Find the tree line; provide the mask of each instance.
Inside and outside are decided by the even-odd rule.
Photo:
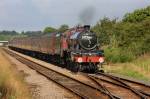
[[[146,7],[148,8],[138,9],[131,13],[127,13],[121,21],[119,21],[116,19],[112,19],[106,18],[106,17],[101,20],[93,27],[93,32],[94,30],[97,34],[99,38],[99,43],[104,47],[106,55],[106,59],[110,62],[124,62],[131,61],[136,58],[142,55],[150,52],[150,6]]]
[[[43,35],[51,33],[59,32],[62,33],[66,31],[68,28],[69,30],[69,26],[65,24],[62,25],[57,29],[53,27],[50,26],[46,27],[45,28],[43,31],[23,31],[20,33],[13,30],[14,31],[10,31],[6,30],[0,31],[0,40],[2,36],[14,36],[19,35],[32,36],[36,36]]]
[[[66,31],[68,28],[69,30],[69,26],[66,24],[61,25],[58,29],[57,29],[53,27],[46,27],[43,32],[44,34],[56,32],[62,33]]]

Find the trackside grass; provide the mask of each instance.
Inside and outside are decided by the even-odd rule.
[[[31,99],[30,96],[29,91],[26,85],[23,80],[23,79],[20,75],[20,73],[15,70],[13,66],[13,64],[11,64],[5,55],[4,51],[0,48],[0,99]]]
[[[125,63],[119,63],[106,65],[104,66],[106,71],[109,72],[123,75],[127,76],[141,80],[148,81],[150,81],[150,54],[146,54],[148,55],[144,55],[135,60],[131,62]]]

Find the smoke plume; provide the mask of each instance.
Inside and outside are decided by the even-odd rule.
[[[88,6],[90,7],[87,7],[81,11],[79,17],[81,25],[82,24],[91,24],[93,20],[95,13],[95,8],[92,6]]]

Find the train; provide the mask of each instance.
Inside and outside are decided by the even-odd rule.
[[[64,67],[74,71],[77,72],[83,71],[94,72],[98,71],[103,69],[104,57],[104,52],[101,48],[98,42],[98,38],[96,34],[90,29],[90,25],[86,25],[82,26],[77,26],[73,28],[71,28],[67,30],[63,33],[50,33],[47,35],[37,36],[25,37],[15,38],[9,41],[8,47],[13,50],[23,53],[29,54],[36,57],[40,57],[47,60],[58,63],[63,64]]]

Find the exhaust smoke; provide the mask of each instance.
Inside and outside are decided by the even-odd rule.
[[[90,24],[91,24],[95,15],[95,8],[92,6],[88,6],[90,7],[87,7],[81,11],[79,16],[80,22],[80,24],[87,24],[85,25]]]

